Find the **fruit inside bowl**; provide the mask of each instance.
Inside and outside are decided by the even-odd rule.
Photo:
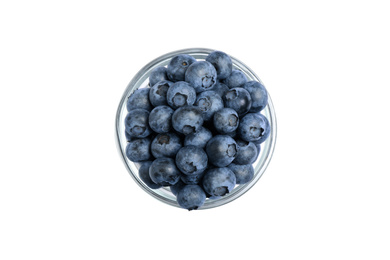
[[[117,140],[122,157],[131,175],[142,188],[156,198],[171,205],[190,210],[210,208],[222,205],[239,197],[253,186],[265,170],[271,158],[276,138],[276,120],[271,100],[267,91],[257,76],[243,63],[223,52],[206,49],[188,49],[167,54],[158,58],[145,66],[132,80],[126,90],[119,105],[116,120]]]

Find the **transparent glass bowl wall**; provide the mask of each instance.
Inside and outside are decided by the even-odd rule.
[[[136,89],[148,87],[148,78],[151,71],[155,68],[161,66],[166,66],[173,57],[179,54],[188,54],[199,60],[203,60],[214,50],[199,48],[193,48],[175,51],[157,58],[149,63],[140,70],[129,83],[123,95],[118,107],[116,117],[116,134],[117,144],[120,154],[127,169],[132,177],[139,186],[150,195],[163,202],[173,206],[179,207],[176,201],[176,197],[171,193],[169,187],[165,187],[153,190],[146,186],[138,176],[139,163],[134,163],[127,159],[125,152],[127,141],[125,135],[125,131],[124,120],[127,114],[126,103],[127,99]],[[270,123],[271,127],[271,133],[267,140],[261,144],[261,153],[257,160],[254,164],[255,176],[249,183],[242,185],[237,185],[233,191],[219,199],[213,200],[207,199],[205,203],[200,209],[207,209],[223,205],[236,199],[242,195],[252,187],[260,178],[266,169],[271,159],[275,144],[277,127],[275,114],[271,98],[269,97],[267,107],[261,113],[266,116]],[[233,68],[239,69],[247,76],[248,80],[261,81],[252,70],[240,61],[233,57],[231,57],[233,64]]]

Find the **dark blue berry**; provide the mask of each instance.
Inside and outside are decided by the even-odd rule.
[[[222,98],[229,89],[226,85],[220,82],[217,82],[210,90],[214,91]]]
[[[186,185],[178,192],[177,197],[177,201],[179,205],[183,208],[188,209],[189,211],[198,209],[200,207],[204,204],[206,198],[206,194],[205,193],[201,187],[197,185]]]
[[[201,173],[205,170],[207,166],[208,160],[207,154],[204,151],[204,150],[198,147],[194,146],[185,146],[180,149],[177,153],[176,158],[176,164],[180,171],[187,175],[196,175]]]
[[[158,158],[154,160],[149,169],[149,174],[151,178],[152,181],[162,186],[171,186],[177,183],[180,179],[180,172],[177,168],[173,159],[172,158],[168,158],[162,157],[164,158]]]
[[[259,144],[266,140],[270,133],[270,126],[268,121],[266,117],[261,114],[257,113],[249,113],[241,119],[240,124],[238,128],[238,133],[241,139],[245,141],[252,142]]]
[[[252,165],[250,164],[244,165],[240,165],[232,163],[228,167],[234,174],[236,178],[236,184],[243,184],[247,183],[253,179],[254,173],[254,169]]]
[[[137,108],[142,109],[144,109],[148,111],[151,111],[153,107],[152,106],[149,100],[149,94],[150,88],[142,88],[135,90],[129,97],[127,101],[127,110],[130,111]]]
[[[200,148],[205,148],[205,147],[207,143],[212,137],[213,136],[211,132],[207,129],[203,127],[202,127],[197,130],[197,131],[185,136],[184,142],[184,146],[190,146],[190,145],[199,147]]]
[[[182,181],[180,179],[177,183],[171,186],[170,185],[170,189],[173,194],[173,195],[177,196],[178,192],[185,186],[187,185]]]
[[[252,103],[251,107],[249,111],[255,113],[255,112],[259,112],[266,107],[266,106],[268,102],[268,95],[266,90],[264,86],[260,83],[256,81],[250,81],[245,83],[242,87],[248,91],[251,97]]]
[[[250,110],[251,106],[252,103],[250,94],[245,89],[241,88],[233,88],[226,92],[223,98],[225,103],[225,107],[228,107],[233,109],[237,112],[239,116],[241,116],[245,114]]]
[[[197,131],[202,125],[203,123],[203,118],[201,110],[197,107],[193,106],[185,106],[177,109],[174,113],[172,117],[172,125],[175,130],[182,134],[187,135]]]
[[[165,80],[168,80],[167,71],[168,70],[164,67],[156,67],[158,68],[153,69],[150,74],[149,79],[149,83],[150,87],[154,86],[157,82]]]
[[[257,155],[255,160],[257,160],[259,156],[261,151],[261,147],[260,144],[255,144],[256,146],[257,151]]]
[[[225,135],[218,135],[209,140],[206,146],[206,154],[207,152],[209,162],[214,165],[218,167],[224,167],[230,164],[235,158],[237,154],[238,150],[238,146],[234,139],[229,136]]]
[[[140,139],[135,139],[129,142],[128,143],[126,147],[126,154],[127,158],[131,161],[136,162],[146,161],[151,159],[150,146],[151,142],[150,138],[144,138]]]
[[[125,129],[129,136],[138,138],[142,138],[146,137],[151,134],[151,130],[149,126],[148,118],[150,113],[146,110],[142,109],[135,109],[130,111],[129,111],[125,119]]]
[[[213,122],[215,127],[218,132],[222,134],[226,134],[234,132],[238,127],[239,123],[239,117],[237,113],[234,109],[230,108],[223,108],[215,113],[214,115]]]
[[[211,53],[210,53],[206,59],[206,61],[210,62],[215,68],[217,72],[217,78],[220,79],[224,79],[228,77],[231,74],[232,70],[232,62],[230,57],[226,53],[219,51],[215,51]]]
[[[170,131],[172,126],[171,121],[174,110],[168,106],[158,106],[153,109],[150,113],[149,118],[149,125],[152,130],[158,133],[166,133]]]
[[[206,61],[197,61],[190,65],[188,69],[185,74],[185,81],[189,83],[194,87],[196,92],[198,93],[206,90],[210,90],[214,85],[217,81],[217,73],[213,65],[210,63]]]
[[[238,143],[239,149],[237,155],[234,161],[233,162],[237,164],[242,165],[251,164],[255,162],[258,154],[257,148],[255,144],[254,143],[241,140],[236,140],[237,145]]]
[[[247,82],[247,78],[244,73],[238,70],[233,69],[232,72],[229,77],[224,80],[224,83],[230,88],[235,88],[240,87]]]
[[[184,173],[181,177],[181,179],[184,183],[189,185],[194,184],[198,184],[201,180],[204,174],[204,172],[194,175],[186,175]]]
[[[155,158],[168,157],[175,157],[180,148],[182,147],[180,138],[175,134],[173,133],[164,133],[156,136],[153,140],[151,144],[151,151],[153,155]]]
[[[186,71],[191,64],[197,61],[196,60],[196,59],[189,55],[184,54],[180,54],[171,59],[170,63],[168,65],[167,70],[167,74],[169,79],[174,82],[179,81],[184,81],[185,79],[185,75]]]
[[[224,106],[222,98],[215,92],[213,91],[204,91],[199,94],[196,99],[195,105],[199,107],[201,110],[205,121],[211,120],[215,112],[223,108]]]
[[[193,105],[195,101],[196,97],[196,93],[194,88],[188,83],[184,81],[180,81],[175,83],[168,89],[167,96],[167,101],[170,106],[175,109],[176,109],[180,107],[188,105]]]
[[[166,99],[167,92],[170,86],[174,84],[173,83],[169,81],[160,81],[154,85],[150,88],[149,97],[149,99],[152,105],[156,107],[159,106],[163,105],[167,105],[167,97]]]
[[[153,189],[157,189],[161,187],[161,185],[154,183],[151,179],[149,174],[149,170],[150,166],[152,163],[152,161],[146,161],[148,162],[143,162],[140,167],[138,173],[140,178],[149,188]]]
[[[234,174],[230,169],[225,167],[226,168],[215,168],[207,171],[204,176],[202,181],[203,187],[206,192],[212,196],[216,196],[216,197],[225,195],[233,190],[236,184],[236,178]]]

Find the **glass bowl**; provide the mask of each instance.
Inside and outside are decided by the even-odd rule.
[[[166,66],[173,57],[179,54],[187,54],[192,56],[198,60],[203,60],[214,50],[201,48],[191,48],[170,52],[155,59],[143,67],[134,77],[128,85],[120,101],[116,115],[116,135],[117,145],[122,159],[130,175],[140,187],[150,195],[163,202],[172,206],[180,207],[176,201],[176,197],[171,192],[168,186],[157,189],[151,189],[145,185],[138,175],[138,169],[141,164],[132,162],[126,157],[125,151],[127,143],[125,135],[125,127],[124,122],[127,112],[126,103],[127,99],[136,89],[148,87],[148,78],[151,71],[155,68],[161,66]],[[251,188],[260,178],[266,169],[271,159],[275,146],[277,129],[275,112],[273,106],[270,96],[268,98],[268,105],[261,112],[269,121],[271,128],[271,132],[266,141],[261,144],[261,152],[256,161],[253,165],[255,173],[253,179],[248,183],[236,186],[233,191],[218,199],[206,199],[204,205],[198,209],[208,209],[220,206],[230,202],[240,197]],[[253,80],[261,82],[258,76],[248,67],[236,58],[230,56],[233,64],[233,68],[241,70],[247,76],[248,80]]]

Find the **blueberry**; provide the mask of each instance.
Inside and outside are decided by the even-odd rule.
[[[235,88],[240,87],[247,82],[247,78],[244,73],[238,70],[233,69],[232,72],[229,77],[224,80],[224,83],[230,88]]]
[[[251,97],[248,91],[242,88],[233,88],[226,92],[223,98],[225,103],[225,107],[228,107],[233,109],[237,112],[239,116],[241,116],[247,113],[250,109],[252,104]]]
[[[151,178],[152,181],[162,186],[171,186],[177,183],[180,179],[180,172],[177,168],[173,159],[172,158],[168,158],[162,157],[164,158],[158,158],[154,160],[149,169],[149,174]]]
[[[210,90],[214,91],[222,98],[229,89],[226,85],[220,82],[217,82]]]
[[[139,171],[138,173],[140,178],[148,187],[152,189],[156,189],[161,187],[161,185],[154,183],[151,179],[149,174],[149,170],[150,166],[152,163],[152,161],[149,161],[142,163],[139,169]]]
[[[192,133],[196,131],[202,126],[203,122],[203,118],[201,110],[197,107],[193,106],[185,106],[177,109],[174,113],[172,117],[172,125],[174,129],[180,133],[187,135]]]
[[[155,158],[168,157],[175,157],[176,154],[182,146],[180,138],[175,134],[173,133],[164,133],[156,136],[153,140],[151,144],[151,151],[153,155]]]
[[[125,131],[125,135],[127,142],[128,142],[134,139],[135,138],[131,136],[126,132],[128,131]]]
[[[257,151],[257,155],[255,160],[257,160],[258,156],[259,156],[261,151],[261,147],[260,144],[255,144],[256,146]]]
[[[249,113],[243,117],[240,122],[240,124],[238,128],[238,133],[241,139],[245,141],[252,142],[259,144],[265,141],[269,135],[270,133],[270,126],[268,121],[266,117],[261,114],[255,113]]]
[[[149,100],[149,92],[150,88],[141,88],[136,90],[129,96],[129,97],[127,101],[127,110],[130,111],[137,108],[144,109],[148,111],[151,111],[153,107],[152,106]]]
[[[239,117],[237,113],[234,109],[230,108],[223,108],[215,113],[213,119],[214,125],[216,129],[219,133],[225,134],[234,132],[238,127],[239,123]]]
[[[207,90],[210,90],[214,85],[217,81],[217,73],[213,65],[210,63],[206,61],[197,61],[190,65],[188,69],[185,74],[185,81],[191,84],[195,89],[197,93]]]
[[[149,117],[149,125],[152,130],[158,133],[166,133],[170,131],[172,125],[171,123],[171,119],[174,112],[174,110],[168,106],[158,106],[156,107],[150,112]]]
[[[127,158],[131,161],[136,162],[146,161],[151,159],[150,146],[151,142],[150,138],[144,138],[140,139],[135,139],[129,142],[128,143],[126,147],[126,154]]]
[[[252,165],[251,164],[243,165],[238,165],[233,163],[228,166],[228,167],[234,174],[236,178],[236,184],[244,184],[248,182],[253,179],[254,173],[254,169]]]
[[[181,179],[184,183],[189,185],[194,184],[198,184],[201,180],[204,174],[204,172],[194,175],[186,175],[184,173],[181,177]]]
[[[206,198],[206,194],[205,193],[201,187],[197,185],[186,185],[178,192],[177,197],[177,201],[179,205],[183,208],[188,209],[189,211],[198,209],[200,207],[204,204]]]
[[[196,97],[196,93],[194,88],[188,83],[183,81],[180,81],[175,83],[168,89],[167,96],[167,101],[170,106],[175,109],[187,105],[193,105],[195,101]]]
[[[234,161],[233,162],[237,164],[242,165],[251,164],[255,162],[258,154],[258,152],[257,148],[255,144],[251,142],[247,142],[242,140],[236,140],[237,145],[238,143],[239,149],[237,155]]]
[[[174,84],[173,83],[169,81],[160,81],[154,85],[150,88],[149,97],[149,99],[152,105],[156,107],[162,105],[168,105],[166,97],[167,93],[167,92],[170,86]]]
[[[223,196],[232,191],[234,188],[236,184],[236,178],[234,174],[230,169],[225,167],[226,168],[215,168],[207,171],[204,176],[202,181],[203,187],[206,192],[212,196]]]
[[[225,135],[218,135],[209,140],[206,146],[206,154],[207,152],[209,162],[214,165],[218,167],[224,167],[230,164],[235,158],[239,147],[238,146],[234,139],[229,136]]]
[[[225,134],[233,138],[236,138],[237,134],[237,130],[234,131],[229,133],[227,133]]]
[[[171,59],[170,63],[168,64],[167,71],[168,78],[172,81],[176,82],[177,81],[184,81],[186,71],[191,64],[197,61],[196,60],[196,59],[189,55],[184,54],[180,54]]]
[[[205,148],[205,147],[207,143],[212,137],[213,136],[211,132],[207,129],[203,127],[200,127],[197,131],[185,136],[184,142],[184,146],[190,146],[190,145],[199,147],[200,148]]]
[[[266,106],[268,102],[268,95],[266,90],[264,86],[260,83],[256,81],[250,81],[246,83],[242,86],[242,87],[248,91],[251,97],[252,103],[251,107],[249,111],[255,113],[255,112],[259,112],[266,107]]]
[[[187,185],[182,181],[180,179],[177,183],[171,186],[170,185],[170,189],[173,194],[173,195],[177,196],[178,192],[185,186]]]
[[[187,175],[196,175],[201,173],[205,170],[207,166],[208,160],[207,154],[204,151],[204,150],[198,147],[194,146],[185,146],[180,149],[177,153],[176,158],[176,164],[180,171]]]
[[[211,120],[215,112],[223,108],[224,106],[222,98],[215,92],[213,91],[204,91],[199,94],[196,99],[195,105],[199,107],[201,110],[205,121]]]
[[[230,57],[226,53],[219,51],[215,51],[211,53],[210,53],[206,59],[206,61],[210,62],[215,68],[217,72],[217,78],[220,79],[224,79],[228,77],[231,73],[232,71],[232,61]]]
[[[128,112],[128,113],[125,119],[125,129],[129,136],[138,138],[142,138],[146,137],[151,134],[151,130],[150,130],[148,121],[149,113],[147,110],[141,109],[135,109]]]
[[[149,84],[151,88],[153,86],[160,81],[167,80],[168,80],[167,71],[168,70],[164,67],[158,67],[154,69],[153,69],[150,74],[149,77]]]

